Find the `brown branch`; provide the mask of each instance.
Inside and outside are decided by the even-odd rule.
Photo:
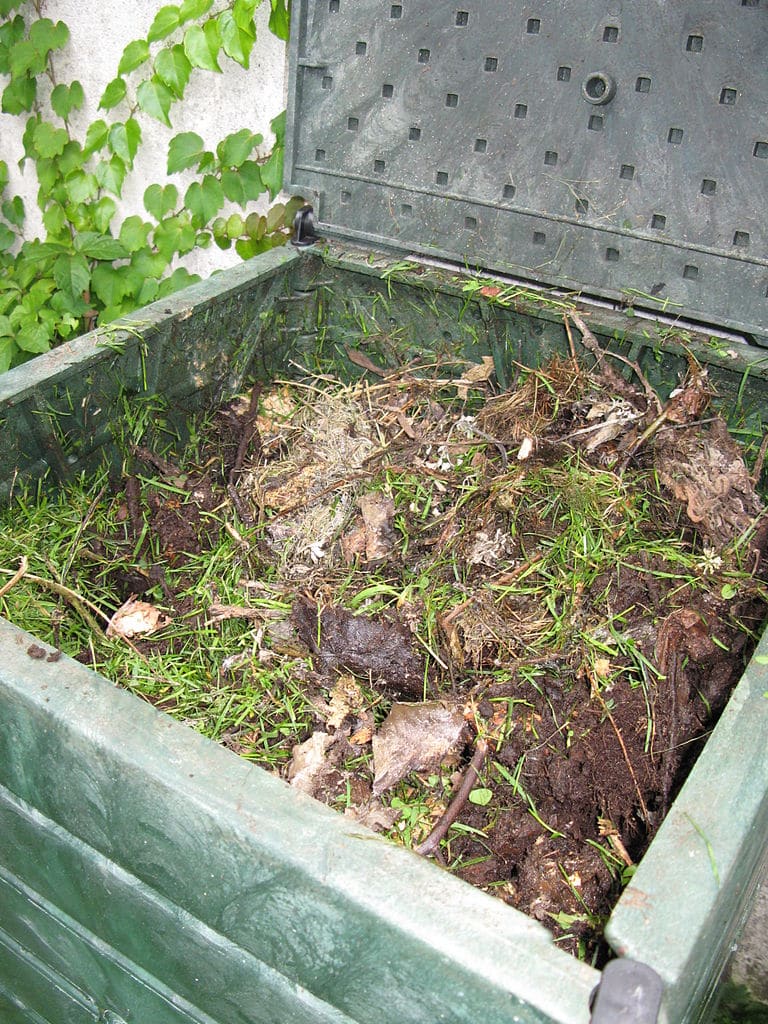
[[[595,357],[598,362],[602,361],[603,357],[607,355],[625,364],[634,372],[644,389],[649,406],[654,405],[658,413],[662,414],[662,405],[661,401],[636,362],[618,353],[602,349],[595,336],[588,327],[583,319],[577,313],[571,313],[570,317],[582,336],[582,343]],[[603,371],[611,382],[621,389],[626,388],[627,384],[621,376],[609,366],[605,365]]]
[[[479,776],[488,752],[488,741],[484,739],[478,739],[474,753],[457,793],[426,839],[413,850],[421,856],[430,856],[436,854],[442,841],[457,818],[467,801],[470,793]]]
[[[2,597],[10,591],[24,576],[27,572],[28,568],[28,560],[26,556],[22,556],[20,559],[20,563],[19,568],[9,581],[0,588],[0,597]]]

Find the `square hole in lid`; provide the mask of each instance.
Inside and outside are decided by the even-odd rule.
[[[575,209],[577,213],[582,214],[586,214],[589,209],[589,203],[587,199],[583,197],[577,197],[575,200]]]
[[[401,4],[392,4],[390,11],[390,18],[394,20],[401,19],[403,9]]]
[[[534,245],[544,245],[546,242],[546,233],[539,231],[533,231],[532,241]]]
[[[541,23],[540,19],[536,18],[529,18],[526,25],[526,32],[529,34],[538,34],[540,31]]]
[[[357,41],[355,48],[355,53],[360,56],[365,55],[367,51],[367,43],[364,41]]]
[[[512,184],[505,184],[503,188],[503,199],[514,199],[516,192],[516,187]]]
[[[562,82],[566,82],[570,80],[572,68],[568,66],[559,66],[557,72],[557,80]]]
[[[469,12],[465,11],[456,11],[456,17],[455,24],[462,27],[468,25],[469,16]]]
[[[416,126],[410,126],[408,137],[410,141],[419,141],[421,138],[421,129]]]
[[[340,8],[340,0],[329,0],[328,6],[329,12],[333,13],[337,13]]]
[[[353,131],[357,131],[359,127],[359,119],[356,117],[349,117],[347,122],[347,126],[348,130]]]
[[[526,118],[528,109],[526,104],[519,103],[515,105],[514,112],[514,117],[518,119],[522,119]]]
[[[670,128],[668,133],[667,140],[670,144],[676,145],[681,143],[683,138],[683,130],[678,128]]]
[[[737,100],[737,90],[732,88],[724,87],[721,91],[719,99],[719,103],[722,105],[735,105]]]
[[[639,93],[646,93],[650,92],[651,86],[651,79],[643,76],[639,76],[636,81],[635,87],[635,91]]]
[[[703,48],[703,36],[698,34],[690,34],[687,39],[685,49],[689,52],[701,52]]]
[[[443,171],[438,171],[436,175],[436,183],[439,185],[447,185],[449,180],[448,173]]]
[[[700,192],[701,191],[701,195],[710,196],[715,195],[717,186],[715,180],[706,178],[702,180]]]
[[[733,238],[733,246],[745,247],[749,245],[750,241],[750,237],[749,232],[743,231],[736,231]]]
[[[475,140],[474,147],[474,151],[478,153],[485,153],[487,150],[487,140],[479,138]]]
[[[762,141],[756,141],[753,151],[753,155],[758,158],[768,159],[768,142]]]
[[[476,230],[478,225],[477,218],[473,216],[466,216],[464,223],[465,228],[469,230]]]
[[[624,180],[633,180],[635,176],[635,168],[633,165],[623,164],[622,163],[619,174],[619,177]]]
[[[488,72],[495,72],[498,67],[498,59],[490,56],[485,58],[484,66],[484,70]]]
[[[653,214],[651,220],[651,228],[657,230],[661,230],[665,228],[666,224],[666,216],[658,214]]]
[[[697,280],[699,276],[699,268],[695,265],[686,264],[683,270],[683,278],[687,280]]]
[[[603,33],[603,41],[614,42],[618,40],[619,34],[619,30],[617,26],[605,26]]]
[[[382,97],[388,99],[392,98],[394,91],[394,87],[390,84],[386,83],[382,85]]]

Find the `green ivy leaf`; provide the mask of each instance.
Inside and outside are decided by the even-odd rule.
[[[3,216],[8,223],[22,228],[25,217],[25,212],[23,200],[20,196],[14,196],[11,200],[3,201],[2,206],[2,212]]]
[[[269,157],[261,166],[260,171],[262,184],[269,192],[270,200],[273,200],[282,188],[283,178],[283,157],[284,151],[282,146],[276,145]]]
[[[244,234],[245,228],[245,224],[241,214],[234,213],[227,218],[226,234],[227,232],[228,237],[234,240]]]
[[[164,187],[154,183],[146,189],[143,198],[145,209],[159,221],[174,209],[178,200],[178,191],[175,185],[171,184]]]
[[[122,159],[114,154],[109,161],[102,161],[95,167],[95,176],[98,183],[101,188],[114,194],[119,197],[121,196],[122,188],[126,173],[126,166]]]
[[[121,76],[129,73],[139,67],[146,62],[150,55],[149,45],[147,41],[142,39],[138,39],[129,43],[125,48],[120,59],[118,66],[118,75]]]
[[[259,252],[263,250],[261,243],[249,238],[240,238],[235,243],[235,250],[243,261],[251,258]]]
[[[60,175],[64,177],[83,166],[85,159],[80,143],[76,140],[69,140],[65,146],[62,153],[57,160],[57,164]]]
[[[200,18],[208,12],[213,4],[213,0],[184,0],[180,7],[180,22],[182,23],[188,20]]]
[[[16,335],[15,339],[16,343],[21,350],[28,353],[37,354],[49,351],[51,338],[47,329],[39,322],[33,323],[27,323]]]
[[[245,224],[245,231],[252,240],[258,240],[262,238],[266,232],[267,226],[267,221],[266,217],[256,212],[252,212],[246,219]]]
[[[34,144],[38,154],[45,159],[60,155],[69,139],[66,129],[56,127],[48,122],[39,121],[34,129],[33,136]]]
[[[187,208],[192,215],[192,224],[197,227],[203,227],[215,216],[224,204],[224,194],[220,181],[211,175],[206,175],[201,182],[192,182],[186,192],[184,201]]]
[[[84,256],[77,254],[61,254],[54,263],[53,274],[55,282],[59,289],[74,296],[80,295],[89,288],[90,280],[90,269]]]
[[[141,307],[155,300],[158,290],[158,281],[152,278],[145,278],[141,288],[136,297],[137,307]]]
[[[36,97],[36,79],[32,77],[14,77],[3,91],[0,107],[3,113],[15,115],[32,110]]]
[[[41,73],[45,69],[46,55],[39,52],[30,39],[23,39],[10,50],[8,61],[12,78],[20,78],[28,72],[34,75]]]
[[[99,109],[112,109],[124,99],[126,95],[126,84],[124,80],[118,77],[112,80],[106,87],[99,103]]]
[[[132,215],[124,220],[121,226],[119,234],[119,240],[131,254],[141,250],[146,246],[149,233],[152,229],[152,225],[146,222],[140,217],[136,215]]]
[[[132,167],[141,139],[141,130],[137,120],[130,118],[124,123],[116,123],[109,129],[108,140],[110,150],[122,160],[128,167]]]
[[[44,212],[42,218],[44,226],[49,235],[55,238],[65,234],[69,222],[63,207],[58,203],[51,203]]]
[[[253,20],[256,8],[260,5],[261,0],[235,0],[231,7],[233,16],[237,24],[243,29],[248,30]]]
[[[99,185],[95,175],[89,172],[77,171],[65,178],[64,186],[67,196],[71,202],[77,204],[82,203],[95,196],[98,191]]]
[[[154,231],[153,237],[156,248],[161,253],[169,260],[177,254],[182,255],[192,250],[195,244],[196,233],[188,214],[184,213],[165,219],[158,224]]]
[[[255,40],[255,28],[251,20],[249,27],[242,28],[236,21],[231,11],[224,10],[218,17],[218,23],[222,47],[225,53],[244,68],[248,70],[250,56]]]
[[[143,277],[135,268],[129,265],[115,267],[110,263],[104,262],[95,267],[92,274],[92,288],[101,302],[106,306],[112,306],[121,302],[127,297],[133,296],[139,292],[143,282]]]
[[[157,75],[153,75],[151,79],[140,83],[137,89],[137,98],[139,106],[144,112],[170,127],[171,123],[168,114],[174,97],[170,90]]]
[[[286,41],[289,39],[290,24],[290,15],[286,5],[285,0],[271,0],[271,11],[268,26],[270,31],[281,40]]]
[[[246,160],[240,166],[238,170],[243,190],[245,201],[254,200],[264,193],[265,189],[261,174],[261,169],[258,163],[252,160]]]
[[[193,167],[197,168],[204,153],[204,141],[196,132],[184,132],[175,136],[170,140],[168,152],[167,173],[172,174]]]
[[[245,190],[238,170],[224,169],[221,173],[221,182],[226,199],[239,205],[244,205],[246,202]]]
[[[178,6],[171,5],[161,7],[157,13],[149,30],[147,37],[148,42],[154,42],[165,38],[173,32],[180,24],[180,10]]]
[[[0,336],[0,373],[3,373],[10,369],[17,351],[16,343],[12,337],[4,337]]]
[[[97,230],[104,234],[108,233],[113,218],[117,210],[117,205],[113,199],[109,196],[102,196],[92,209],[92,215],[93,223]]]
[[[69,40],[69,29],[61,20],[54,24],[49,18],[42,18],[30,25],[29,38],[37,50],[47,58],[47,54],[52,50],[64,48]]]
[[[182,98],[190,77],[192,66],[181,45],[177,44],[172,47],[160,50],[154,61],[154,66],[157,76],[164,82],[177,98]]]
[[[131,264],[142,276],[145,280],[158,279],[165,271],[168,265],[169,259],[160,253],[152,252],[148,247],[133,254],[131,260]]]
[[[83,151],[84,155],[88,156],[100,149],[106,144],[108,137],[108,126],[104,120],[99,119],[93,122],[88,126]]]
[[[92,259],[111,261],[128,257],[129,253],[122,244],[116,239],[93,232],[83,232],[75,236],[74,245],[76,251]]]
[[[5,252],[16,242],[16,234],[7,227],[8,226],[0,222],[0,252]]]
[[[237,168],[249,157],[253,149],[262,141],[262,137],[253,133],[247,128],[241,130],[226,137],[217,145],[217,154],[222,165],[228,168]]]
[[[56,85],[52,91],[50,99],[51,106],[55,113],[64,120],[68,118],[71,111],[82,107],[84,100],[84,91],[79,81],[73,81],[71,85],[61,84]]]
[[[217,62],[218,46],[212,50],[207,36],[201,26],[193,25],[185,32],[183,45],[184,51],[193,67],[219,72],[222,70]]]
[[[199,275],[192,274],[182,267],[178,267],[171,275],[160,282],[157,294],[157,298],[162,298],[189,285],[200,281]]]

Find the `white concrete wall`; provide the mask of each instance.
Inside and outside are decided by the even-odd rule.
[[[139,112],[136,116],[142,127],[143,139],[133,172],[126,177],[119,217],[145,213],[142,198],[148,184],[174,182],[182,195],[190,178],[181,174],[166,175],[167,145],[172,136],[183,131],[197,131],[211,150],[225,135],[246,127],[265,136],[264,154],[272,140],[268,123],[285,107],[285,70],[286,46],[268,30],[269,2],[264,0],[256,11],[257,39],[247,71],[221,54],[222,75],[194,70],[183,101],[170,107],[171,129]],[[119,60],[126,43],[145,36],[157,10],[164,4],[159,0],[44,0],[42,14],[55,22],[61,19],[71,30],[68,48],[53,55],[57,82],[81,81],[87,99],[84,108],[72,116],[73,125],[86,126],[100,116],[108,121],[124,120],[128,110],[122,105],[107,112],[96,109],[105,86],[116,76]],[[27,213],[25,237],[42,237],[42,227],[36,200],[37,182],[33,164],[27,163],[22,174],[17,165],[23,154],[22,137],[26,118],[0,114],[0,158],[8,163],[11,177],[8,193],[22,195]],[[191,271],[205,275],[216,269],[240,262],[234,248],[223,252],[212,243],[210,249],[194,251],[184,258],[184,264]],[[247,208],[263,211],[268,204],[262,201]]]

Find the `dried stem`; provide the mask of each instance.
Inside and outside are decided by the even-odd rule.
[[[447,808],[427,838],[413,850],[421,856],[428,856],[435,855],[439,848],[440,844],[459,815],[467,801],[470,793],[479,776],[488,752],[488,741],[484,739],[478,739],[473,756],[463,778],[459,789]]]

